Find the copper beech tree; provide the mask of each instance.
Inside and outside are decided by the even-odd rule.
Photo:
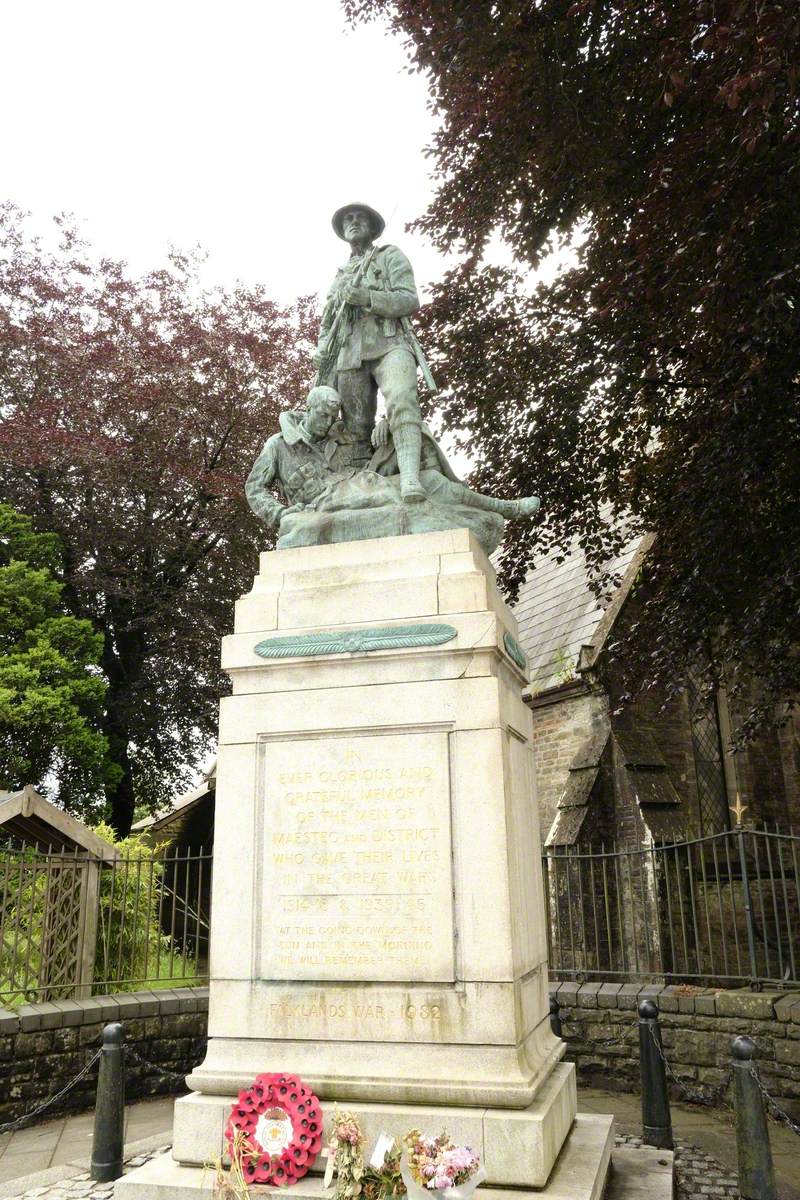
[[[281,308],[262,288],[203,291],[191,260],[175,254],[166,268],[136,279],[121,262],[95,258],[67,222],[58,222],[60,243],[50,251],[28,234],[23,214],[9,204],[0,210],[0,493],[40,529],[56,533],[63,551],[62,604],[102,634],[100,665],[108,685],[97,726],[108,740],[112,765],[106,790],[107,815],[118,834],[128,833],[136,803],[160,804],[196,764],[214,732],[222,678],[219,668],[219,636],[232,626],[232,601],[249,586],[265,537],[244,502],[243,483],[265,437],[276,429],[279,409],[296,404],[308,385],[308,355],[317,327],[310,300]]]
[[[658,534],[646,571],[650,587],[627,646],[639,679],[679,681],[686,656],[710,650],[714,669],[727,662],[735,678],[755,670],[763,683],[762,702],[749,710],[754,721],[800,686],[798,567],[800,563],[800,209],[800,6],[787,0],[678,0],[668,4],[637,0],[342,0],[351,20],[382,17],[405,38],[416,69],[426,72],[440,125],[431,150],[436,194],[417,224],[441,250],[460,254],[427,310],[427,343],[437,352],[447,421],[461,427],[477,458],[477,483],[499,482],[510,494],[541,494],[544,521],[534,532],[520,523],[507,543],[504,577],[512,592],[528,568],[534,548],[580,540],[598,574],[619,536],[619,522]],[[531,273],[549,249],[572,239],[576,259],[551,282],[531,285]],[[487,266],[484,250],[499,231],[521,269]]]

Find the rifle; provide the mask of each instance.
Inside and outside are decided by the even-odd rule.
[[[318,369],[316,380],[316,386],[331,382],[335,374],[335,366],[341,347],[341,340],[338,336],[339,327],[345,310],[348,306],[348,302],[343,300],[326,335],[325,349],[321,355],[322,360]],[[358,287],[378,247],[373,245],[369,252],[363,256],[362,260],[349,286]]]
[[[434,396],[438,390],[422,348],[414,332],[408,317],[402,317],[401,326],[408,341],[421,372],[426,386]]]

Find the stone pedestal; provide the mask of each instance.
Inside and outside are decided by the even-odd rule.
[[[531,718],[519,695],[525,685],[514,618],[497,591],[492,567],[471,532],[447,531],[266,553],[252,591],[238,602],[234,634],[223,641],[223,662],[234,692],[222,701],[217,779],[208,1053],[188,1081],[195,1094],[177,1101],[173,1157],[183,1164],[201,1164],[221,1154],[224,1122],[233,1098],[260,1071],[296,1072],[319,1094],[328,1113],[336,1100],[360,1114],[369,1140],[381,1129],[400,1134],[415,1126],[469,1143],[484,1157],[490,1187],[544,1188],[576,1115],[574,1067],[559,1063],[565,1047],[550,1031],[546,967],[547,948],[531,743]],[[596,1170],[604,1175],[612,1124],[602,1118],[587,1125]],[[136,1191],[136,1174],[116,1186]]]

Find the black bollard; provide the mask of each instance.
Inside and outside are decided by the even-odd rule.
[[[642,1119],[644,1144],[661,1149],[673,1149],[673,1139],[669,1098],[667,1090],[666,1074],[657,1004],[648,998],[638,1005],[639,1026]]]
[[[557,1038],[563,1038],[563,1033],[560,1015],[560,1006],[557,997],[551,994],[549,1005],[551,1031]]]
[[[90,1171],[90,1177],[99,1182],[111,1182],[122,1175],[124,1123],[124,1026],[118,1022],[106,1024],[103,1030],[102,1041],[102,1051],[99,1065]]]
[[[756,1043],[748,1036],[738,1036],[732,1040],[733,1069],[739,1185],[739,1195],[746,1200],[776,1200],[775,1178],[764,1102],[755,1073],[753,1058]]]

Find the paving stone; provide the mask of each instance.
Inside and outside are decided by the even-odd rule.
[[[618,983],[603,983],[600,988],[597,994],[597,1005],[601,1008],[618,1008],[617,997],[622,985]]]
[[[135,994],[129,995],[120,994],[114,998],[118,1006],[118,1019],[123,1022],[137,1018],[141,1015],[140,1010],[140,1004]]]
[[[666,986],[661,992],[657,1000],[659,1011],[663,1013],[679,1011],[680,992],[672,987]]]
[[[694,1007],[695,1013],[713,1016],[716,1014],[716,993],[705,993],[696,995],[694,999]]]
[[[25,1004],[17,1008],[16,1013],[19,1025],[19,1029],[25,1032],[31,1032],[41,1028],[41,1013],[38,1005],[30,1004]]]
[[[637,999],[640,988],[638,984],[623,984],[618,993],[618,1007],[622,1010],[636,1010],[637,1006]]]
[[[728,1017],[741,1017],[749,1019],[771,1020],[775,1016],[774,1005],[782,998],[782,994],[758,993],[730,990],[725,990],[718,993],[716,997],[716,1013],[721,1016]]]
[[[580,988],[577,995],[577,1002],[579,1007],[584,1008],[597,1008],[597,996],[602,986],[601,982],[584,983]]]
[[[721,1200],[738,1200],[738,1183],[728,1169],[690,1143],[678,1138],[675,1145],[675,1200],[706,1200],[709,1196]],[[642,1140],[640,1135],[622,1135],[615,1138],[617,1146],[642,1147]]]

